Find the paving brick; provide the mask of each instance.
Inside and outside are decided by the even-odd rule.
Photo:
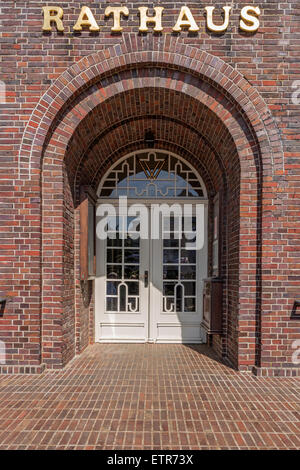
[[[300,385],[298,378],[265,378],[239,372],[222,364],[209,347],[202,345],[191,347],[183,345],[92,345],[62,371],[47,371],[40,375],[0,376],[0,449],[7,449],[158,449],[298,449],[300,444],[299,399]],[[147,398],[147,407],[139,408],[140,398]],[[91,396],[99,396],[98,401],[91,400]],[[167,396],[173,396],[172,402],[168,403]],[[126,393],[130,394],[131,401],[127,400]],[[9,424],[6,417],[7,411],[10,417]],[[191,409],[198,412],[194,417]],[[184,375],[184,381],[179,379]],[[36,410],[40,416],[38,420]]]

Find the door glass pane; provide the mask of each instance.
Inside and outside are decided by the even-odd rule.
[[[117,231],[116,238],[107,238],[106,257],[107,261],[106,270],[107,277],[106,282],[106,312],[125,313],[138,313],[140,306],[139,296],[140,294],[139,267],[140,259],[140,238],[135,239],[123,237],[123,239]],[[124,226],[128,227],[134,220],[126,220]],[[117,227],[120,223],[120,219],[118,219]]]
[[[195,296],[196,294],[196,283],[194,282],[189,281],[187,282],[183,282],[185,296]]]
[[[174,267],[164,266],[163,271],[163,279],[170,279],[170,280],[174,279],[178,279],[178,267]]]
[[[107,287],[106,291],[107,295],[117,295],[118,293],[118,288],[119,282],[113,282],[107,281],[106,285]]]
[[[194,298],[185,298],[184,305],[184,311],[187,312],[195,312],[196,310],[196,299]]]
[[[107,278],[110,279],[122,279],[122,265],[111,265],[107,264]]]
[[[196,228],[196,218],[191,216],[188,220],[184,218],[168,217],[164,222],[163,229],[168,230],[163,233],[163,309],[164,313],[192,313],[196,311],[196,259],[197,252],[195,248],[196,237],[194,232]],[[180,228],[181,223],[183,230],[189,230],[184,234],[175,232]]]
[[[124,246],[126,247],[130,247],[134,248],[135,247],[139,247],[140,243],[140,242],[139,238],[136,239],[131,237],[127,237],[124,241]]]
[[[124,266],[124,279],[128,279],[137,280],[139,279],[139,266],[133,265],[129,266]]]
[[[165,249],[163,253],[163,260],[164,264],[178,264],[179,250],[169,249]]]
[[[124,263],[128,264],[130,263],[134,264],[138,264],[139,262],[139,250],[133,249],[125,249],[124,252]]]
[[[107,236],[107,245],[110,247],[122,247],[122,241],[119,237],[117,233],[117,235],[114,239],[112,233],[109,233]]]
[[[175,284],[175,282],[164,282],[163,285],[163,295],[166,296],[174,296]]]
[[[192,266],[182,266],[181,269],[181,279],[196,279],[196,267],[191,265]]]
[[[107,252],[107,263],[114,263],[119,264],[117,263],[122,263],[122,250],[116,249],[108,249]]]
[[[126,283],[128,287],[128,294],[131,295],[138,295],[139,293],[139,282],[138,282],[131,281]]]
[[[171,234],[171,236],[167,238],[165,233],[164,241],[163,243],[164,247],[178,247],[180,242],[181,241],[177,238],[174,238],[173,234]]]
[[[195,264],[196,262],[196,251],[194,250],[181,250],[181,263],[184,264]]]
[[[189,249],[195,250],[196,242],[196,235],[195,237],[193,233],[187,234],[189,233],[185,233],[182,238],[181,242],[181,246],[187,250],[191,250]]]
[[[117,311],[117,298],[106,297],[106,309],[108,312]]]

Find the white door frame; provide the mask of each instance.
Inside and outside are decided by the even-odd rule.
[[[196,268],[197,272],[196,283],[196,313],[172,314],[163,312],[162,302],[163,300],[163,243],[162,237],[158,240],[151,240],[150,262],[151,282],[149,314],[149,342],[164,343],[178,343],[195,344],[206,342],[206,335],[204,330],[201,326],[203,315],[203,284],[202,280],[207,277],[208,261],[208,201],[198,200],[198,203],[204,204],[204,245],[201,250],[197,250],[196,257]],[[177,199],[173,199],[173,204],[179,203]],[[159,264],[154,261],[159,258],[161,261]],[[190,200],[189,203],[195,203]]]
[[[200,327],[202,316],[202,279],[207,278],[208,238],[208,200],[203,198],[179,198],[175,199],[163,199],[164,203],[176,204],[185,203],[195,204],[200,203],[205,205],[205,243],[203,249],[197,255],[197,305],[196,310],[198,314],[196,320],[192,321],[191,313],[188,323],[180,322],[170,315],[163,315],[158,307],[163,294],[152,286],[159,284],[159,271],[162,267],[162,258],[160,263],[155,263],[155,272],[153,259],[158,253],[152,251],[156,241],[162,257],[162,241],[144,240],[145,244],[141,245],[140,274],[139,278],[140,286],[141,310],[140,317],[134,322],[134,312],[129,319],[126,313],[118,314],[122,316],[122,321],[118,320],[115,325],[126,330],[133,328],[140,332],[135,338],[122,338],[113,336],[101,339],[101,328],[108,328],[112,333],[116,315],[102,312],[106,293],[105,289],[106,273],[106,241],[97,239],[97,251],[95,289],[95,342],[113,342],[122,343],[137,342],[186,343],[200,343],[205,341],[205,333]],[[182,339],[166,334],[159,337],[158,333],[159,329],[165,332],[178,329],[185,325],[191,331],[198,327],[199,334],[196,339],[195,336]],[[163,200],[157,199],[142,201],[138,199],[128,199],[128,205],[135,204],[142,204],[151,209],[151,204],[161,204]],[[98,199],[98,204],[105,202],[113,205],[117,208],[119,204],[119,200]],[[144,271],[148,267],[149,276],[149,288],[144,287]],[[100,258],[104,253],[103,263]],[[103,321],[104,314],[108,321]]]
[[[140,313],[104,313],[106,294],[106,268],[107,240],[103,240],[96,237],[96,252],[97,256],[96,261],[95,296],[95,342],[102,342],[111,343],[115,342],[120,343],[124,342],[143,343],[147,341],[148,331],[148,321],[149,317],[148,313],[149,303],[149,289],[144,287],[144,279],[143,272],[149,267],[149,254],[148,245],[149,241],[140,239],[139,290],[140,296]],[[126,332],[135,330],[137,335],[134,338],[126,337]],[[110,332],[110,336],[103,337],[102,333],[102,329]],[[114,200],[110,203],[117,208],[119,201]],[[120,338],[120,332],[125,336]],[[119,336],[115,334],[119,329]],[[101,256],[103,256],[103,262],[101,262]],[[101,203],[101,199],[97,204]]]

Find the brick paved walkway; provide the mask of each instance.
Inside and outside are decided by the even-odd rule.
[[[259,378],[239,373],[219,363],[205,346],[161,345],[103,345],[91,346],[62,371],[46,372],[42,375],[26,376],[0,376],[0,449],[143,449],[207,449],[238,448],[243,449],[300,448],[300,380],[295,378]]]

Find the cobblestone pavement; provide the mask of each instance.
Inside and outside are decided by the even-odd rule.
[[[229,449],[269,449],[280,448],[293,449],[300,448],[300,380],[296,378],[259,378],[233,370],[218,362],[211,351],[205,346],[132,344],[97,344],[88,348],[81,356],[76,358],[62,371],[48,371],[40,375],[0,376],[0,449]]]

